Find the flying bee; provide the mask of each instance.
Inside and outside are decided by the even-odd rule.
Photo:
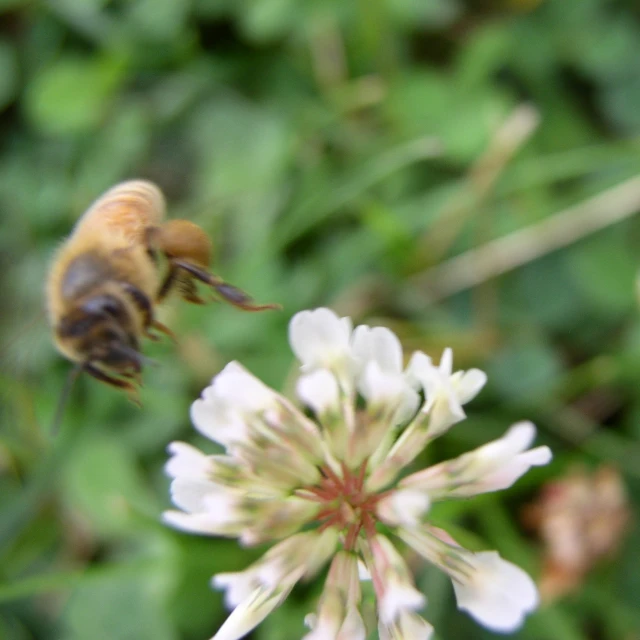
[[[76,366],[76,372],[83,371],[100,381],[125,391],[137,402],[137,387],[145,359],[140,350],[141,338],[159,339],[157,331],[173,337],[172,332],[155,318],[155,307],[175,290],[188,302],[201,304],[205,302],[198,294],[196,282],[210,286],[218,297],[241,309],[255,311],[278,308],[275,304],[257,304],[245,293],[209,271],[212,248],[210,239],[203,229],[188,220],[165,220],[165,200],[159,188],[149,181],[135,180],[119,184],[104,193],[80,218],[69,237],[56,254],[46,284],[47,311],[56,348]]]

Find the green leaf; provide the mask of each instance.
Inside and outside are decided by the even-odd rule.
[[[484,88],[480,91],[469,93],[464,87],[460,87],[451,97],[439,131],[446,153],[457,161],[467,163],[478,157],[486,148],[492,136],[506,117],[509,109],[509,103],[500,93]]]
[[[267,42],[282,36],[296,23],[298,4],[295,0],[251,0],[240,14],[242,28],[249,38],[258,42]]]
[[[136,169],[148,148],[151,134],[148,114],[139,103],[133,102],[122,106],[114,116],[92,138],[85,152],[86,163],[79,169],[76,185],[77,190],[89,204],[95,196],[119,181],[123,176],[135,175]]]
[[[505,25],[493,23],[480,28],[473,32],[470,38],[466,40],[456,62],[456,83],[468,90],[473,87],[480,87],[496,73],[504,63],[505,58],[509,56],[511,41],[511,32]]]
[[[558,605],[548,606],[542,606],[542,608],[531,616],[527,624],[527,627],[522,634],[522,638],[530,638],[534,640],[544,637],[562,638],[564,640],[588,640],[588,636],[582,631],[580,621],[574,616],[565,611]]]
[[[166,604],[166,593],[163,587],[163,577],[160,571],[154,570],[136,575],[108,576],[98,581],[82,585],[73,592],[65,609],[62,620],[63,630],[62,640],[86,640],[90,638],[94,640],[177,640],[178,636],[167,613]]]
[[[109,535],[126,532],[132,524],[132,519],[136,510],[155,516],[159,510],[156,502],[145,486],[137,468],[132,453],[115,438],[104,433],[100,435],[90,435],[77,445],[73,455],[63,469],[63,481],[66,500],[69,507],[79,512],[92,525],[97,535]]]
[[[637,260],[635,247],[630,247],[627,241],[626,224],[616,229],[599,234],[582,242],[570,250],[568,266],[576,287],[582,291],[592,305],[600,312],[607,316],[616,316],[630,309],[635,303],[635,283],[637,268]]]
[[[451,84],[443,74],[429,70],[418,70],[408,73],[404,73],[395,79],[391,86],[383,107],[392,123],[402,136],[410,137],[426,135],[439,135],[440,124],[452,106],[452,91]]]
[[[187,0],[163,0],[159,3],[155,0],[135,0],[129,3],[129,13],[128,17],[131,22],[132,29],[136,35],[160,41],[171,41],[175,39],[183,27],[187,18],[190,4]]]
[[[203,105],[194,119],[191,133],[193,142],[202,160],[198,182],[198,189],[203,200],[237,198],[246,193],[258,193],[276,181],[281,175],[287,161],[293,140],[283,120],[276,114],[261,108],[234,95],[221,95],[214,101]]]
[[[56,135],[64,135],[86,133],[95,129],[104,119],[119,87],[123,80],[125,68],[119,59],[107,57],[99,58],[84,58],[67,56],[50,65],[34,78],[28,89],[25,106],[27,114],[35,126],[45,134]]]
[[[640,131],[640,114],[637,106],[640,99],[640,73],[625,73],[619,82],[611,85],[601,98],[602,105],[610,120],[620,131],[629,135],[638,135]]]
[[[562,367],[557,353],[541,340],[531,338],[512,342],[506,345],[495,354],[489,362],[487,368],[490,384],[512,402],[533,402],[543,399],[552,393],[558,382]]]
[[[452,23],[462,12],[461,3],[457,0],[385,0],[389,7],[389,12],[398,24],[411,28],[420,25],[428,26],[434,28],[442,28]]]
[[[559,254],[551,254],[522,269],[506,280],[505,289],[505,298],[504,313],[511,322],[530,322],[545,328],[558,330],[562,329],[569,330],[579,322],[576,312],[581,309],[586,311],[587,307],[580,292],[568,271],[565,257]]]

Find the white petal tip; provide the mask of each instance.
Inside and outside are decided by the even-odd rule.
[[[548,464],[552,460],[553,456],[552,452],[548,446],[542,446],[537,448],[531,451],[536,453],[536,457],[529,458],[534,466],[540,466]]]

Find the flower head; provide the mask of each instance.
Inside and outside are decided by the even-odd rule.
[[[303,409],[266,386],[237,363],[229,363],[191,408],[195,428],[225,449],[223,454],[209,456],[184,443],[172,443],[166,472],[173,478],[171,492],[178,510],[165,512],[165,521],[183,530],[238,538],[242,544],[276,543],[260,560],[241,572],[216,575],[214,585],[225,590],[227,605],[234,610],[212,640],[236,640],[250,631],[286,598],[297,582],[314,577],[325,565],[331,564],[317,612],[308,616],[305,640],[364,639],[370,630],[363,616],[361,580],[369,578],[376,596],[378,633],[383,640],[429,639],[433,628],[418,613],[427,600],[416,588],[410,570],[391,540],[399,539],[452,578],[458,606],[491,630],[506,632],[516,629],[538,602],[537,590],[528,575],[493,552],[473,553],[459,546],[447,533],[431,525],[426,517],[433,502],[507,488],[531,467],[548,463],[552,455],[547,447],[528,449],[536,433],[531,423],[517,423],[503,437],[455,459],[398,479],[403,471],[429,443],[465,417],[464,407],[482,388],[487,377],[479,370],[453,372],[452,352],[446,349],[437,367],[423,352],[414,353],[405,370],[401,345],[395,335],[385,328],[355,327],[326,308],[298,313],[290,323],[290,345],[302,364],[296,390]]]

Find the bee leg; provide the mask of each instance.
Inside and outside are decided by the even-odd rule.
[[[123,283],[123,287],[131,296],[134,302],[143,314],[143,320],[145,336],[154,341],[159,341],[160,337],[150,331],[151,328],[156,329],[168,336],[175,342],[175,334],[163,324],[153,318],[153,309],[150,299],[140,289],[128,283]]]
[[[163,301],[169,293],[176,282],[177,270],[171,265],[161,286],[160,287],[156,296],[156,300],[158,303]]]
[[[223,281],[218,284],[213,286],[217,294],[227,302],[246,311],[279,310],[283,307],[278,303],[256,304],[248,294],[236,287]]]
[[[143,323],[145,328],[151,325],[153,320],[153,308],[149,299],[140,289],[129,283],[123,282],[122,286],[131,297],[133,301],[143,315],[144,320]]]
[[[203,282],[212,287],[221,298],[233,305],[248,311],[258,311],[272,309],[279,309],[282,307],[277,304],[256,304],[250,296],[241,290],[234,286],[225,282],[220,278],[197,266],[187,261],[176,259],[172,259],[172,265],[176,268],[182,269],[195,278]]]
[[[144,229],[144,241],[146,245],[148,254],[157,265],[160,252],[166,255],[163,246],[163,232],[161,228],[157,226],[151,226]],[[169,261],[169,268],[165,277],[156,295],[156,303],[162,302],[167,296],[175,285],[178,274],[177,270]]]
[[[143,241],[146,247],[148,256],[157,264],[161,247],[161,229],[157,226],[149,226],[144,229],[143,236]]]
[[[177,338],[175,334],[166,326],[162,323],[156,320],[153,320],[151,327],[156,330],[164,334],[170,338],[174,343],[177,342]]]
[[[89,362],[85,362],[82,367],[82,370],[96,379],[104,383],[122,390],[125,391],[134,404],[141,406],[137,388],[130,382],[109,375],[105,373],[97,367]]]
[[[128,379],[126,380],[131,380],[136,384],[141,387],[143,386],[142,375],[140,371],[133,371],[120,374],[122,377]]]
[[[201,305],[206,303],[206,301],[198,295],[196,285],[193,279],[189,276],[186,276],[181,279],[179,284],[180,294],[183,299],[191,303]]]

